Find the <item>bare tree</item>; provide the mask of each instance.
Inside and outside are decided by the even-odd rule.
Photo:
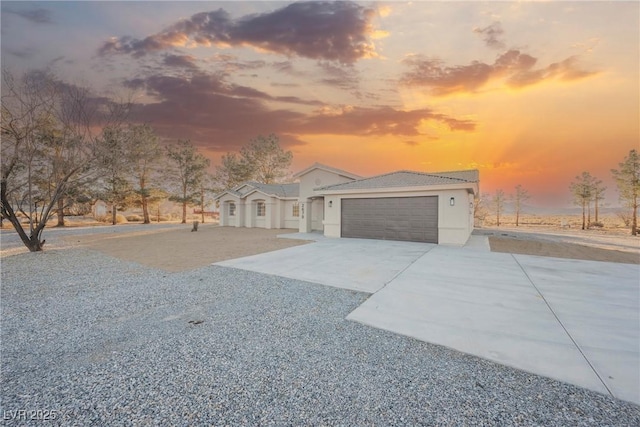
[[[39,71],[28,72],[18,79],[4,69],[2,79],[2,171],[0,197],[2,216],[10,221],[26,247],[31,251],[42,251],[44,243],[41,235],[51,215],[59,206],[60,200],[72,186],[80,185],[95,176],[95,170],[90,167],[95,158],[95,145],[94,128],[107,121],[121,119],[127,109],[113,108],[114,104],[92,96],[87,89],[63,83],[47,72]],[[28,231],[23,228],[14,206],[24,215],[29,223]],[[48,180],[46,192],[38,184],[42,184],[44,177]]]
[[[499,228],[500,224],[500,217],[504,209],[505,195],[504,191],[500,189],[497,189],[492,199],[492,203],[496,214],[496,224]]]
[[[574,197],[574,203],[582,208],[582,229],[584,230],[588,228],[590,223],[590,203],[594,195],[594,178],[589,174],[591,173],[585,171],[580,175],[575,177],[575,181],[570,184],[570,190]]]
[[[529,200],[530,196],[527,190],[525,190],[519,183],[515,188],[515,193],[513,198],[516,217],[516,221],[515,223],[516,227],[519,226],[519,220],[522,209],[525,201]]]
[[[625,227],[631,227],[632,221],[632,211],[624,209],[619,209],[615,214],[623,223]]]
[[[603,183],[601,179],[594,178],[593,185],[593,195],[594,205],[595,223],[599,223],[599,209],[600,203],[604,198],[604,194],[606,190],[606,187],[602,185]]]
[[[486,198],[479,195],[474,196],[473,209],[473,213],[475,221],[478,226],[482,226],[484,221],[487,217],[488,213],[486,208],[487,202]]]
[[[30,73],[17,80],[7,70],[3,70],[2,81],[2,104],[1,127],[2,131],[1,146],[2,175],[0,192],[2,216],[11,222],[25,245],[32,251],[41,250],[44,242],[39,239],[44,225],[35,225],[34,210],[34,169],[37,165],[39,131],[44,117],[50,116],[53,112],[55,97],[55,89],[49,75]],[[26,216],[29,222],[29,236],[24,229],[15,211],[14,206]],[[27,201],[27,213],[22,208],[23,201]]]
[[[617,185],[620,195],[620,199],[624,201],[627,206],[632,209],[631,228],[631,234],[635,236],[638,232],[637,218],[638,210],[638,202],[640,198],[640,155],[636,149],[632,149],[622,162],[619,165],[619,169],[612,169],[611,171]]]
[[[180,141],[176,144],[167,147],[167,156],[172,165],[169,173],[175,184],[173,194],[169,199],[182,204],[182,223],[186,223],[186,216],[187,206],[198,202],[198,193],[210,162],[202,154],[198,153],[195,147],[188,141]]]

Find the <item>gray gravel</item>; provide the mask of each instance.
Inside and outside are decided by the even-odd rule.
[[[1,327],[1,411],[6,425],[44,425],[41,420],[23,421],[55,411],[55,418],[46,425],[540,425],[544,426],[589,425],[640,425],[640,407],[614,398],[506,367],[454,351],[344,320],[346,315],[365,300],[369,295],[278,277],[213,266],[182,273],[168,273],[121,261],[89,250],[68,249],[7,257],[2,260]],[[17,414],[22,420],[8,420]]]

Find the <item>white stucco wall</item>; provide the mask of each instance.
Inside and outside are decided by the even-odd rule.
[[[323,231],[324,227],[324,204],[321,198],[312,201],[311,198],[319,196],[319,192],[315,191],[316,188],[353,181],[353,179],[341,175],[337,173],[321,169],[314,169],[299,177],[300,182],[299,197],[300,209],[299,232],[309,232],[313,230]]]
[[[241,200],[237,196],[226,194],[219,199],[220,207],[220,226],[226,226],[271,228],[279,229],[284,228],[298,229],[299,225],[299,218],[293,216],[293,206],[297,199],[279,199],[256,192]],[[264,201],[266,210],[264,217],[257,217],[257,201]],[[234,216],[229,216],[229,204],[232,202],[236,204],[236,212]]]
[[[317,196],[317,192],[314,191],[315,188],[353,181],[353,179],[342,176],[338,174],[321,169],[314,169],[299,178],[300,180],[299,199],[303,200],[312,197]]]
[[[413,191],[409,189],[402,191],[367,192],[343,194],[325,195],[324,200],[324,234],[328,237],[341,237],[341,202],[343,198],[400,197],[438,196],[438,244],[465,245],[473,229],[473,215],[469,205],[469,192],[465,189],[447,189],[428,191]],[[451,196],[455,201],[455,206],[450,206]]]
[[[237,226],[238,222],[239,215],[240,209],[240,202],[238,198],[228,194],[227,194],[219,199],[220,207],[220,215],[219,222],[220,226]],[[229,207],[230,203],[235,203],[236,207],[236,215],[232,216],[229,215]]]
[[[311,205],[311,230],[323,231],[324,229],[323,220],[324,222],[324,203],[323,199],[314,199]]]
[[[293,217],[293,208],[294,204],[299,202],[296,200],[281,200],[282,223],[280,228],[299,229],[299,217]]]
[[[438,192],[439,200],[439,204],[438,220],[439,224],[438,231],[439,244],[463,245],[466,243],[473,229],[472,221],[473,215],[472,209],[469,208],[469,193],[465,190],[451,190]],[[451,207],[450,202],[452,196],[455,201],[455,205]]]
[[[246,218],[245,227],[269,228],[267,229],[274,228],[274,210],[278,209],[275,198],[267,196],[256,191],[255,193],[248,195],[245,200],[245,220]],[[257,210],[258,202],[265,202],[265,215],[261,217],[257,216]]]

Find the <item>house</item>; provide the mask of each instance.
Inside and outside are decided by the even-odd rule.
[[[343,237],[411,241],[446,244],[463,245],[468,239],[473,229],[473,201],[479,190],[479,172],[475,170],[429,173],[409,171],[398,171],[367,178],[363,178],[348,172],[317,163],[294,175],[299,182],[292,184],[267,184],[248,182],[219,194],[216,198],[220,203],[220,226],[276,228],[295,228],[302,232],[321,231],[327,237]]]
[[[299,229],[299,204],[298,200],[299,190],[299,184],[266,184],[255,182],[246,182],[235,188],[223,192],[214,198],[220,203],[220,226],[253,227],[272,229],[291,228]]]

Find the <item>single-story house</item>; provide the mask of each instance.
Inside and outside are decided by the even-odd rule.
[[[363,178],[348,172],[317,163],[293,175],[299,182],[288,184],[267,184],[248,182],[215,196],[220,204],[220,226],[276,228],[295,228],[301,232],[322,231],[326,237],[343,237],[411,241],[445,244],[462,245],[467,241],[473,229],[473,201],[479,190],[479,172],[475,170],[429,173],[406,171],[398,171],[367,178]]]

